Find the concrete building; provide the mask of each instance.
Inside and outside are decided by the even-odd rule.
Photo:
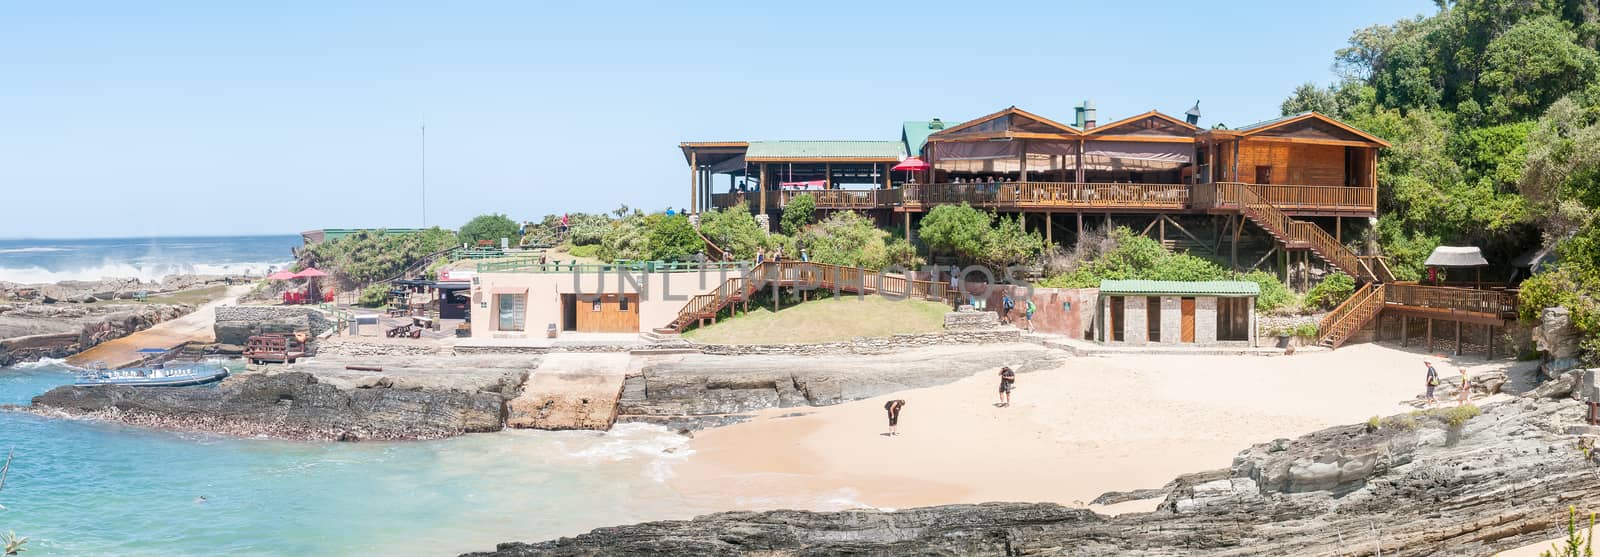
[[[688,264],[669,264],[646,262],[630,265],[589,265],[485,262],[479,265],[471,280],[472,337],[504,339],[548,338],[552,330],[557,336],[569,332],[638,333],[669,325],[693,296],[710,293],[729,279],[741,276],[742,269],[734,265],[709,265],[704,269]]]
[[[1255,299],[1260,293],[1258,284],[1246,281],[1187,281],[1103,280],[1100,285],[1096,326],[1098,342],[1138,345],[1151,344],[1190,344],[1198,346],[1254,346],[1257,335],[1254,307]]]

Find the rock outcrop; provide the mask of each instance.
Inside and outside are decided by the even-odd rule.
[[[1533,329],[1532,334],[1537,349],[1544,353],[1546,360],[1540,365],[1545,377],[1556,377],[1578,366],[1579,362],[1577,358],[1581,343],[1581,335],[1572,322],[1570,311],[1564,307],[1542,308],[1539,324]]]
[[[223,306],[216,308],[215,335],[217,343],[244,345],[250,336],[267,333],[281,333],[308,332],[313,336],[319,335],[335,326],[324,313],[316,308],[301,306]]]
[[[791,511],[721,513],[684,521],[656,522],[594,530],[588,534],[537,543],[506,543],[491,552],[467,554],[480,557],[513,557],[563,555],[1051,555],[1093,556],[1384,555],[1392,556],[1485,555],[1550,538],[1565,518],[1568,503],[1600,501],[1596,468],[1564,426],[1581,422],[1582,406],[1571,401],[1529,398],[1496,405],[1484,414],[1453,427],[1443,413],[1391,417],[1375,430],[1362,426],[1335,427],[1295,439],[1259,444],[1241,453],[1230,468],[1182,476],[1175,481],[1157,511],[1111,517],[1053,504],[993,503],[882,511],[809,512]]]
[[[231,377],[215,388],[100,387],[61,386],[33,399],[32,411],[43,413],[57,411],[72,415],[107,419],[136,425],[244,436],[261,436],[305,440],[403,440],[440,438],[472,432],[498,431],[504,422],[503,396],[492,392],[387,388],[381,381],[363,388],[344,390],[319,381],[309,373],[290,372],[276,374],[246,373]]]
[[[104,342],[125,336],[193,311],[193,306],[182,304],[124,304],[120,305],[36,304],[0,304],[0,366],[12,365],[18,362],[69,356]]]

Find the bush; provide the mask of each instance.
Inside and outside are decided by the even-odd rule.
[[[1306,293],[1305,301],[1308,307],[1326,309],[1331,309],[1343,302],[1355,291],[1355,282],[1349,275],[1342,273],[1333,273],[1325,278]]]
[[[762,229],[744,202],[729,208],[701,213],[700,234],[712,243],[731,254],[738,260],[750,260],[754,258],[755,252],[767,242],[767,232]]]
[[[476,245],[482,240],[486,240],[492,245],[498,246],[502,238],[510,239],[512,244],[518,244],[520,239],[518,224],[504,214],[485,214],[477,216],[461,227],[457,234],[461,242]]]
[[[1309,322],[1302,322],[1294,328],[1294,335],[1303,339],[1315,339],[1318,335],[1319,332],[1316,324]]]
[[[699,253],[705,249],[705,244],[695,230],[687,217],[682,215],[660,217],[649,233],[648,246],[649,258],[656,260],[680,260]]]
[[[915,247],[908,241],[902,240],[892,240],[885,246],[890,265],[894,265],[907,270],[919,268],[925,263],[924,259],[919,256]]]
[[[383,229],[361,231],[345,238],[313,245],[303,251],[299,263],[302,267],[314,266],[341,279],[361,285],[395,278],[408,267],[427,255],[452,247],[458,242],[455,233],[435,228],[409,234],[389,234]]]
[[[923,243],[934,253],[948,253],[969,261],[979,260],[984,253],[986,236],[989,232],[991,216],[964,203],[960,205],[941,205],[933,208],[921,219],[918,231]]]
[[[998,217],[990,228],[985,233],[983,239],[983,251],[978,261],[998,271],[1006,267],[1031,261],[1044,250],[1044,239],[1037,233],[1028,233],[1023,231],[1022,224],[1018,218]]]
[[[887,266],[890,261],[888,246],[888,233],[875,227],[869,219],[853,211],[844,211],[835,213],[822,222],[807,228],[796,241],[805,247],[811,261],[821,263],[878,270]],[[798,258],[798,253],[785,248],[786,256]]]
[[[1287,306],[1294,300],[1294,296],[1278,277],[1268,272],[1258,270],[1239,275],[1237,279],[1255,282],[1261,290],[1256,302],[1256,311],[1261,312],[1266,312]]]
[[[600,250],[600,246],[592,244],[590,245],[572,246],[566,251],[573,256],[592,259],[597,258]]]
[[[649,243],[651,227],[647,217],[643,215],[630,215],[612,223],[602,236],[597,256],[604,261],[609,261],[621,259],[640,260],[649,258]]]
[[[814,217],[815,207],[815,197],[809,193],[802,193],[795,196],[784,206],[780,222],[782,234],[794,236],[807,225],[811,224]]]
[[[362,289],[358,299],[358,305],[365,307],[380,307],[388,304],[390,287],[389,283],[377,283],[368,286]]]
[[[574,246],[587,245],[595,245],[601,242],[605,233],[611,226],[611,220],[605,215],[593,215],[578,213],[568,215],[568,239]]]

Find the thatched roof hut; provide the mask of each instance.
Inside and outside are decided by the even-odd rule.
[[[1479,247],[1438,246],[1430,255],[1425,262],[1425,266],[1429,267],[1452,268],[1487,267],[1488,263],[1482,255]]]

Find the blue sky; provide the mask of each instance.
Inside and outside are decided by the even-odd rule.
[[[1277,115],[1279,101],[1300,82],[1330,83],[1332,55],[1357,28],[1434,11],[1429,0],[1355,0],[1322,7],[1281,1],[1196,2],[924,2],[900,4],[855,2],[261,2],[0,2],[0,196],[0,238],[285,233],[324,227],[415,226],[421,223],[419,126],[427,124],[428,223],[454,227],[481,212],[503,212],[519,218],[629,206],[657,209],[687,204],[689,171],[676,144],[686,140],[763,139],[896,139],[901,120],[935,117],[958,121],[1013,105],[1066,122],[1083,99],[1094,99],[1103,122],[1151,109],[1180,114],[1199,98],[1206,124],[1237,125]]]

